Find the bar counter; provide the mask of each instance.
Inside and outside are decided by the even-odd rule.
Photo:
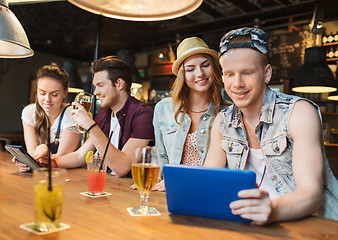
[[[309,217],[301,220],[272,224],[264,226],[213,219],[176,215],[170,214],[167,210],[165,192],[152,192],[149,199],[149,206],[154,207],[161,212],[161,216],[143,217],[131,217],[125,208],[139,206],[140,198],[137,191],[132,190],[128,187],[133,183],[131,178],[119,178],[112,176],[107,176],[105,190],[113,195],[100,198],[89,198],[79,194],[87,190],[87,178],[86,169],[81,168],[68,170],[67,175],[70,181],[66,183],[63,209],[61,221],[71,226],[70,229],[45,235],[39,236],[21,229],[19,225],[32,222],[34,218],[33,213],[33,185],[31,173],[21,173],[17,167],[11,162],[11,157],[9,153],[0,152],[0,240],[32,240],[47,239],[51,240],[128,239],[230,239],[285,239],[289,238],[300,239],[338,239],[338,221],[316,217]]]

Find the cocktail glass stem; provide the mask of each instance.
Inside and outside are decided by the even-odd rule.
[[[148,195],[144,193],[140,193],[141,199],[141,203],[140,210],[141,208],[143,212],[148,212],[148,203],[147,205],[148,199]]]

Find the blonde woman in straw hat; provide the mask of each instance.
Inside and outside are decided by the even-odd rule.
[[[191,37],[183,40],[177,48],[177,60],[173,63],[172,71],[177,77],[171,89],[170,97],[164,99],[155,105],[153,124],[155,131],[155,141],[156,145],[159,149],[162,166],[166,164],[172,164],[177,165],[182,164],[199,166],[203,165],[206,154],[208,149],[210,132],[213,121],[218,112],[226,107],[222,99],[221,94],[222,84],[217,52],[209,48],[203,40],[197,37]],[[164,182],[162,179],[154,188],[154,190],[165,191]]]

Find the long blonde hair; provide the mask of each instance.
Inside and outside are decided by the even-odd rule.
[[[189,88],[185,82],[185,75],[184,64],[182,63],[179,68],[176,79],[173,84],[170,94],[173,100],[173,109],[175,113],[174,116],[175,120],[178,124],[182,123],[184,116],[187,112],[188,104]],[[211,101],[215,103],[215,108],[213,114],[215,117],[219,110],[222,103],[223,105],[223,100],[221,95],[221,91],[223,84],[221,78],[222,75],[221,70],[218,64],[213,57],[207,54],[202,54],[208,58],[211,63],[213,79],[214,80],[209,90],[210,95],[211,97]],[[183,111],[180,119],[178,119],[179,114]]]

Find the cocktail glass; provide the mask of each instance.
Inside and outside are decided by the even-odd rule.
[[[103,166],[101,168],[102,162],[102,158],[98,156],[94,156],[92,162],[87,162],[87,166],[88,184],[88,191],[89,195],[95,196],[99,196],[103,194],[104,193],[104,189],[106,177],[106,172],[107,166],[106,161],[103,162]]]
[[[65,179],[66,170],[61,168],[53,168],[51,171],[52,186],[49,190],[48,169],[46,168],[41,168],[33,170],[34,190],[34,210],[35,216],[34,220],[36,229],[42,232],[54,230],[60,227],[60,221],[62,210]]]

